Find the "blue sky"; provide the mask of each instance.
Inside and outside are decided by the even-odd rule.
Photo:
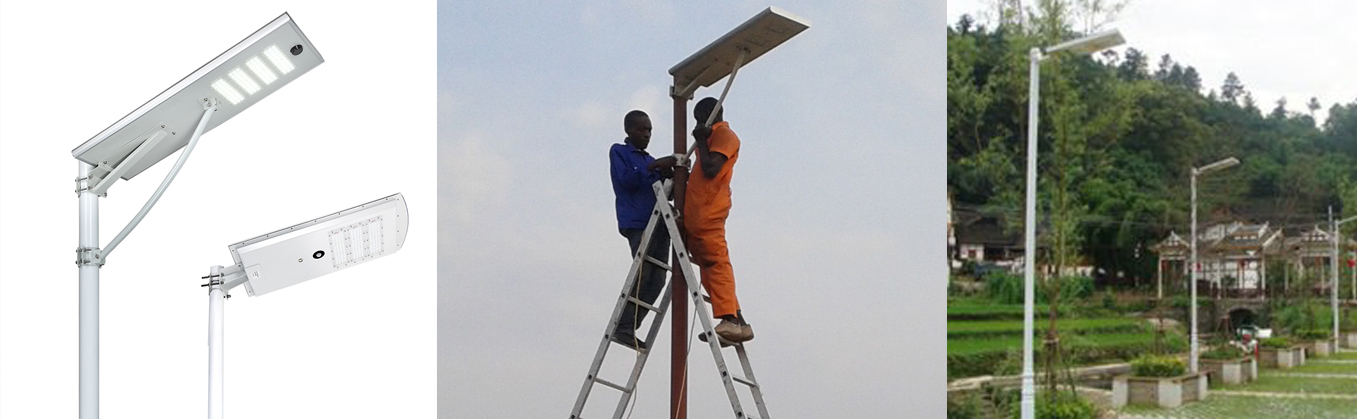
[[[944,1],[869,1],[835,5],[794,0],[776,5],[811,21],[811,28],[741,70],[727,102],[725,116],[742,140],[741,158],[735,170],[728,236],[742,304],[759,337],[748,347],[774,413],[796,417],[888,417],[906,410],[941,413],[944,380],[945,210]],[[669,154],[673,138],[667,69],[764,8],[765,2],[442,2],[439,6],[438,94],[440,335],[440,406],[455,417],[492,417],[511,411],[522,417],[563,416],[573,403],[629,263],[625,239],[616,232],[606,155],[609,145],[623,140],[622,116],[631,109],[647,110],[655,126],[651,154]],[[697,346],[690,357],[690,417],[722,417],[730,413],[708,352]],[[668,331],[644,373],[636,406],[638,418],[668,412]],[[696,96],[717,96],[722,82]]]

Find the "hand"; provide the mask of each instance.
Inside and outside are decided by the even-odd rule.
[[[655,160],[648,165],[647,169],[650,170],[671,169],[676,165],[677,159],[673,156],[667,156]]]
[[[692,134],[697,141],[705,142],[710,136],[712,132],[711,128],[706,126],[699,126],[692,131]]]

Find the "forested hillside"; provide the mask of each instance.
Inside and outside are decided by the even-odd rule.
[[[1154,58],[1136,49],[1132,38],[1127,48],[1085,56],[1058,54],[1045,61],[1041,68],[1039,202],[1041,237],[1063,264],[1086,262],[1111,272],[1124,271],[1130,276],[1153,277],[1155,260],[1148,248],[1173,229],[1185,235],[1189,221],[1189,169],[1231,156],[1241,159],[1242,165],[1204,177],[1198,187],[1202,221],[1253,221],[1291,229],[1326,220],[1326,208],[1332,204],[1336,216],[1357,215],[1357,101],[1328,106],[1327,119],[1318,124],[1315,118],[1322,105],[1312,98],[1256,98],[1248,91],[1247,74],[1231,74],[1223,81],[1203,81],[1190,63],[1175,62],[1168,53]],[[966,16],[948,27],[948,188],[955,208],[1001,217],[1012,231],[1021,231],[1028,105],[1028,49],[1078,37],[1102,25],[1076,23],[1088,10],[1070,10],[1059,2],[1042,2],[1025,19],[1008,18],[987,28]],[[1294,77],[1306,77],[1301,68]]]

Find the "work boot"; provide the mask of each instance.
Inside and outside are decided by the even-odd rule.
[[[718,340],[720,347],[725,348],[734,345],[734,343],[726,339],[722,338],[718,336]],[[707,333],[701,333],[698,335],[698,339],[706,344],[708,342]]]
[[[720,337],[726,340],[736,343],[741,343],[754,339],[753,327],[746,323],[728,320],[724,320],[715,327],[715,333]]]
[[[618,333],[613,333],[609,339],[624,346],[640,351],[644,351],[649,348],[646,343],[638,338],[631,332],[622,332]]]

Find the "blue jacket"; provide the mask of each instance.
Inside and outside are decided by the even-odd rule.
[[[656,199],[651,185],[662,178],[658,172],[646,169],[655,159],[645,151],[625,142],[612,145],[610,152],[610,167],[612,186],[616,197],[615,202],[619,230],[626,229],[644,229],[649,221],[650,214],[656,203]]]

